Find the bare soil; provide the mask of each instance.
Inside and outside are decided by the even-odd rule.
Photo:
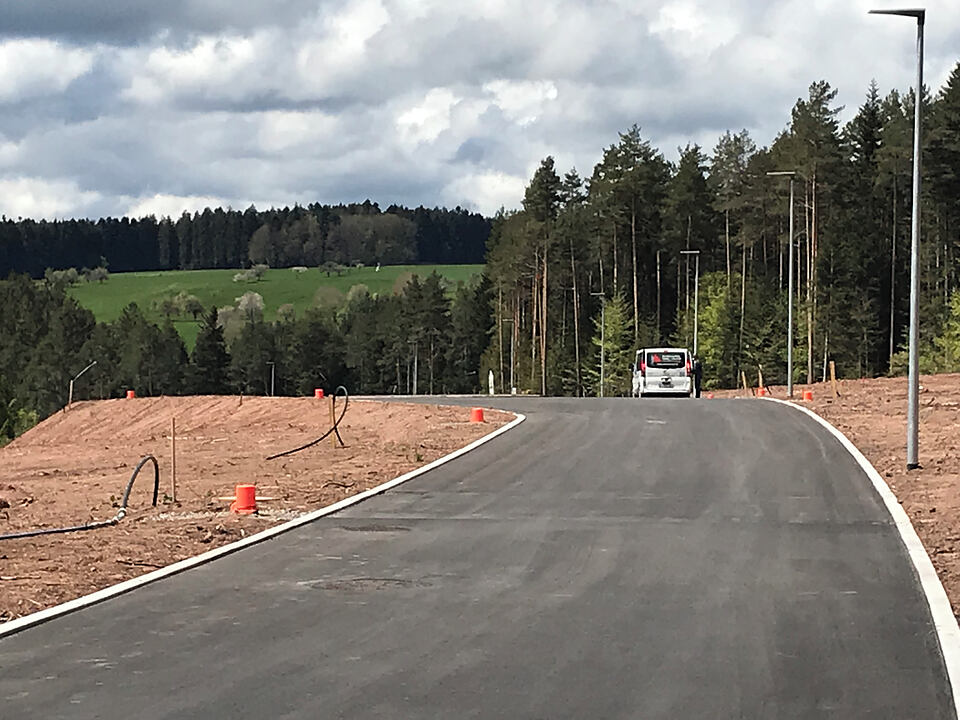
[[[486,423],[470,423],[470,409],[354,400],[339,429],[347,447],[334,447],[330,438],[300,453],[267,462],[266,456],[305,444],[331,428],[329,403],[311,398],[218,397],[202,396],[82,402],[54,415],[0,451],[0,534],[85,524],[114,517],[134,466],[144,454],[154,454],[161,468],[160,501],[152,508],[153,469],[146,465],[133,486],[128,515],[116,525],[95,530],[0,541],[0,623],[72,599],[206,551],[368,489],[450,453],[513,419],[512,414],[486,411]],[[236,484],[255,483],[258,495],[274,499],[258,503],[259,513],[242,517],[228,510]],[[177,473],[176,501],[171,483],[171,419],[176,418]]]
[[[795,386],[794,399],[818,413],[847,435],[872,463],[891,488],[906,511],[929,554],[951,601],[955,615],[960,616],[960,373],[920,377],[919,456],[921,469],[906,471],[906,432],[907,378],[886,378],[838,381],[839,397],[834,399],[830,383]],[[785,387],[772,388],[771,396],[786,399]],[[801,402],[802,391],[808,389],[813,393],[813,401]],[[716,392],[716,396],[746,395],[742,392]]]

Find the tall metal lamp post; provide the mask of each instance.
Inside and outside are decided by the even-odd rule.
[[[793,290],[794,268],[794,181],[797,171],[776,171],[767,173],[768,176],[784,176],[789,177],[790,200],[789,223],[788,298],[787,349],[787,387],[788,397],[793,398]]]
[[[696,357],[698,353],[698,310],[699,264],[700,250],[681,250],[680,255],[691,255],[695,256],[695,283],[694,306],[694,322],[693,345],[693,353]]]
[[[917,22],[917,72],[916,76],[913,163],[913,192],[911,248],[909,350],[908,406],[907,413],[907,452],[906,465],[908,470],[919,468],[918,451],[918,403],[919,383],[918,360],[919,304],[919,252],[920,218],[921,156],[921,114],[923,95],[923,49],[925,9],[891,9],[887,10],[871,10],[870,14],[903,16],[915,18]]]

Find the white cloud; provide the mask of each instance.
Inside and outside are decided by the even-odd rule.
[[[257,62],[264,49],[259,41],[244,37],[202,37],[189,49],[170,48],[163,46],[153,49],[141,60],[142,52],[136,50],[127,52],[127,60],[132,70],[125,96],[133,100],[145,103],[158,103],[167,96],[199,91],[228,96],[246,90],[247,83],[238,81],[245,76],[257,75]]]
[[[399,115],[396,121],[397,128],[404,142],[410,145],[433,141],[444,131],[450,128],[451,118],[451,109],[461,99],[447,88],[434,88],[427,93],[423,101],[406,110]]]
[[[543,111],[545,104],[558,99],[558,91],[556,85],[551,81],[513,81],[501,79],[486,83],[483,87],[484,91],[494,96],[494,102],[510,120],[524,126],[535,122]]]
[[[443,197],[448,205],[472,208],[487,215],[494,215],[502,206],[508,209],[519,207],[522,201],[527,182],[526,178],[494,171],[474,174],[468,174],[457,178],[443,190]]]
[[[388,23],[390,15],[379,0],[352,0],[342,11],[331,16],[325,22],[335,43],[334,49],[335,53],[354,57],[363,53],[366,43]]]
[[[83,190],[72,180],[57,179],[53,180],[31,177],[2,177],[0,181],[0,214],[10,218],[54,218],[84,215],[87,208],[101,198],[101,194],[95,191]]]
[[[0,43],[0,101],[10,101],[62,92],[74,81],[89,72],[94,65],[96,53],[91,49],[68,48],[54,41],[43,39],[15,39]]]
[[[268,111],[260,114],[259,142],[262,149],[268,153],[282,153],[289,150],[310,151],[310,146],[328,142],[336,142],[337,121],[335,117],[320,111]]]
[[[194,213],[202,211],[206,208],[214,208],[228,205],[223,198],[206,196],[180,196],[165,194],[156,194],[152,196],[138,199],[126,210],[125,215],[132,218],[140,218],[152,215],[158,218],[163,217],[177,218],[184,212]]]

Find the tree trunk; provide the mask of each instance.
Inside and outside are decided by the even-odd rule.
[[[676,315],[679,315],[680,310],[682,307],[681,299],[682,285],[681,276],[681,268],[678,258],[677,263],[677,282],[676,286],[677,290],[676,307]]]
[[[613,255],[612,259],[613,263],[612,268],[612,280],[613,284],[612,288],[612,292],[615,296],[618,290],[618,235],[616,222],[613,223]]]
[[[603,263],[602,256],[603,258],[602,252],[598,254],[599,271],[600,291],[602,294],[604,291],[604,280]],[[591,277],[590,289],[592,290],[592,279]]]
[[[500,382],[501,390],[504,386],[504,362],[503,339],[503,317],[502,294],[502,287],[498,285],[498,323],[499,367]]]
[[[540,356],[541,366],[541,395],[546,397],[546,365],[547,343],[547,329],[548,309],[547,305],[548,295],[548,250],[544,246],[543,257],[542,292],[541,319],[540,341],[541,339],[541,352]]]
[[[636,220],[636,208],[635,210],[636,199],[634,198],[632,202],[631,213],[631,230],[632,252],[632,277],[634,321],[634,339],[636,342],[638,335],[638,293],[637,270]]]
[[[740,314],[739,330],[738,349],[738,368],[742,370],[743,360],[743,343],[745,316],[745,306],[746,266],[747,259],[746,250],[746,244],[744,244],[742,254],[741,281]]]
[[[896,263],[897,229],[897,192],[896,175],[894,172],[893,181],[892,234],[891,237],[891,264],[890,313],[890,319],[889,354],[888,369],[892,365],[895,348],[895,330],[896,284]]]
[[[530,297],[531,307],[531,349],[530,390],[533,391],[536,386],[537,354],[537,327],[539,299],[539,274],[538,270],[539,264],[539,258],[537,253],[535,253],[534,262],[534,272],[531,279],[531,293]]]
[[[570,258],[572,278],[573,294],[574,331],[575,339],[575,361],[576,365],[575,369],[576,385],[575,396],[579,397],[581,393],[580,341],[579,326],[579,305],[577,283],[577,272],[574,251],[573,239],[571,235],[570,242]]]
[[[685,303],[684,307],[685,313],[684,324],[685,330],[686,344],[690,345],[690,255],[684,255],[685,263]],[[690,250],[691,227],[692,223],[690,214],[688,214],[688,219],[686,236],[685,249]]]
[[[805,218],[807,230],[806,237],[807,260],[806,271],[806,308],[807,330],[807,383],[811,384],[813,380],[813,350],[812,285],[812,248],[810,186],[808,182],[805,186]]]
[[[661,303],[661,265],[660,261],[661,257],[661,250],[656,250],[656,274],[657,292],[656,339],[657,344],[659,345],[661,332]]]
[[[725,209],[725,239],[726,261],[727,286],[729,291],[731,281],[731,263],[730,238],[729,209]]]
[[[818,245],[817,200],[817,188],[816,171],[814,171],[812,182],[812,202],[811,221],[812,241],[810,277],[811,275],[811,296],[809,316],[810,322],[808,331],[811,345],[809,357],[808,383],[813,383],[813,339],[815,335],[815,328],[817,317],[817,267]]]

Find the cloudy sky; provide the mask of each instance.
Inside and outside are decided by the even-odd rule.
[[[913,84],[915,25],[911,19],[867,17],[869,7],[893,7],[891,0],[267,0],[4,0],[0,5],[0,212],[10,217],[98,217],[104,215],[170,215],[216,205],[268,207],[311,202],[363,201],[468,207],[487,213],[519,205],[525,183],[541,158],[552,153],[563,171],[574,165],[587,176],[604,148],[634,122],[671,160],[688,140],[712,148],[723,130],[746,128],[762,146],[786,125],[792,105],[814,79],[827,79],[838,91],[848,119],[874,77],[884,92]],[[926,81],[937,91],[960,58],[960,1],[927,0]]]

